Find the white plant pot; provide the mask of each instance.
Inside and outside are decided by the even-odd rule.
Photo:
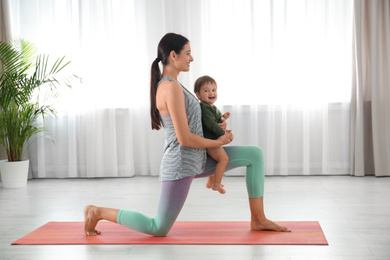
[[[4,188],[16,188],[25,187],[27,184],[28,174],[29,164],[29,160],[26,160],[14,162],[10,162],[6,160],[7,161],[0,161],[0,171],[2,182]]]

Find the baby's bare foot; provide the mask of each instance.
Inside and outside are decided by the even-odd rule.
[[[279,225],[276,223],[267,219],[266,219],[262,221],[251,221],[251,230],[254,231],[270,231],[287,232],[291,232],[291,230],[284,226]]]
[[[94,228],[96,227],[96,226],[99,220],[100,220],[97,215],[97,207],[96,207],[92,205],[89,205],[84,208],[84,231],[87,236],[94,236],[99,235],[102,233]]]
[[[215,183],[212,185],[212,189],[219,192],[219,193],[224,194],[226,193],[225,189],[223,189],[224,185],[220,184],[222,183],[216,184]]]
[[[214,181],[214,176],[210,176],[207,178],[206,187],[210,189],[211,188],[212,188]]]

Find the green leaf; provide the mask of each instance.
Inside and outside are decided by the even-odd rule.
[[[39,103],[39,98],[42,94],[45,102],[51,98],[54,105],[54,101],[59,95],[59,90],[61,86],[71,87],[71,82],[78,79],[81,83],[81,78],[74,75],[66,77],[61,77],[60,72],[69,65],[70,61],[65,62],[65,57],[57,58],[53,65],[49,67],[50,61],[49,56],[44,54],[38,54],[35,45],[23,39],[16,39],[10,43],[0,42],[0,143],[5,147],[9,161],[18,161],[22,159],[23,148],[28,140],[34,135],[40,132],[49,130],[45,125],[38,125],[38,119],[42,117],[43,123],[49,116],[56,116],[56,110],[50,105]],[[35,101],[35,95],[39,97]]]

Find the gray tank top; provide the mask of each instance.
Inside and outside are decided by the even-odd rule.
[[[161,119],[165,134],[165,140],[164,153],[160,170],[160,181],[183,179],[182,178],[199,174],[204,171],[206,160],[206,149],[197,149],[181,146],[177,139],[172,120],[170,115],[161,115]],[[158,84],[159,84],[163,81],[167,80],[179,83],[182,86],[185,99],[185,108],[190,132],[203,137],[203,133],[201,119],[201,109],[198,101],[183,85],[171,78],[167,77],[163,77]]]

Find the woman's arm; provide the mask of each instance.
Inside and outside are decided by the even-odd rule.
[[[194,148],[206,148],[219,147],[226,144],[230,143],[233,139],[233,133],[227,132],[222,136],[216,140],[207,139],[199,136],[190,132],[189,128],[186,114],[185,109],[185,100],[183,90],[181,86],[177,83],[168,81],[160,84],[159,89],[157,95],[157,99],[163,98],[165,102],[161,102],[165,104],[166,108],[172,119],[176,134],[179,143],[183,146]]]

